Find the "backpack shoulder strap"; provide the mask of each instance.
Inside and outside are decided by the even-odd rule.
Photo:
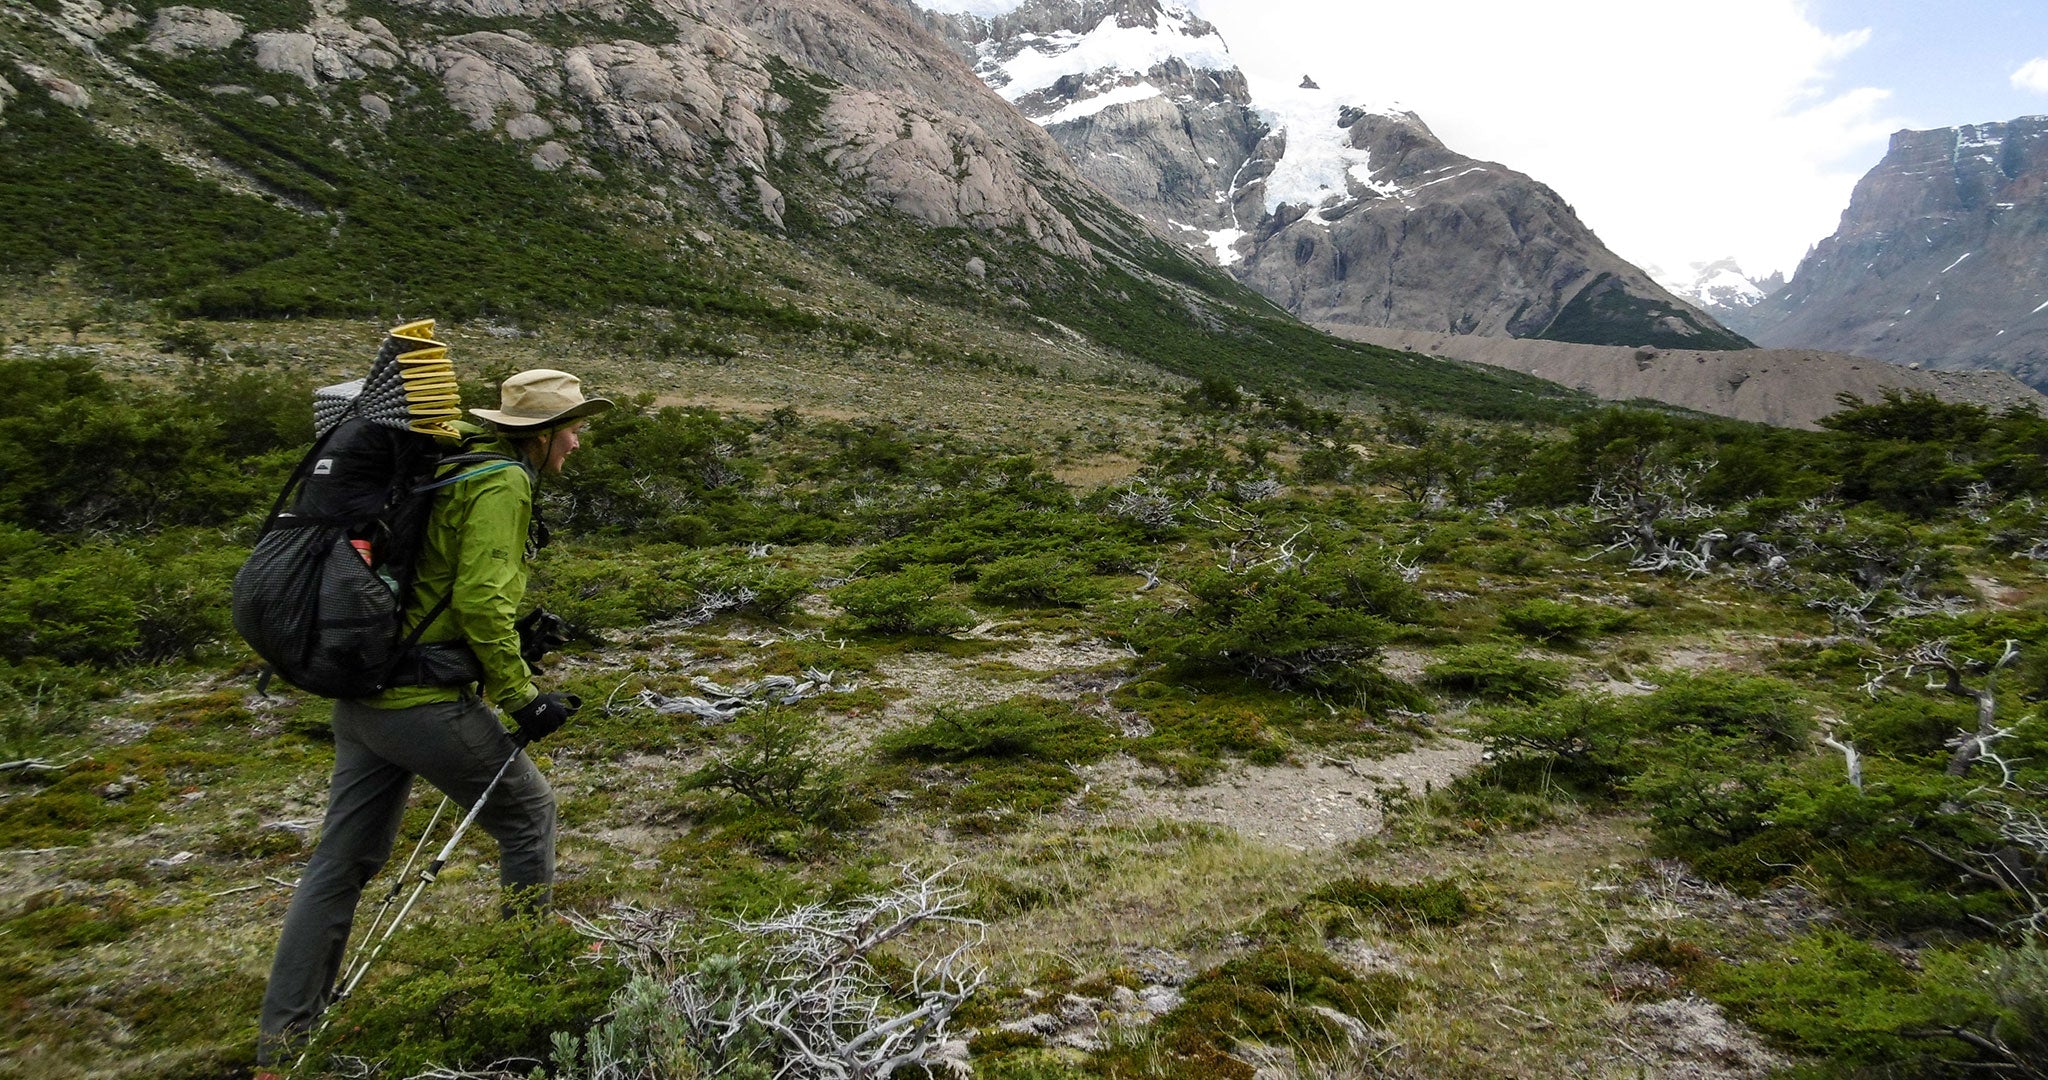
[[[455,466],[454,471],[429,483],[414,488],[414,494],[429,492],[448,485],[512,467],[524,467],[523,463],[507,455],[485,452],[477,452],[450,456],[441,459],[438,467]]]
[[[280,490],[259,531],[259,537],[272,530],[292,495],[304,483],[319,455],[340,425],[336,424],[320,434],[292,472]]]

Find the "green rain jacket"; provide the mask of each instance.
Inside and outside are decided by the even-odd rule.
[[[408,632],[452,592],[452,600],[420,637],[421,643],[466,643],[482,665],[484,697],[509,713],[537,697],[530,670],[521,656],[516,621],[529,581],[529,536],[535,476],[528,467],[495,463],[468,466],[464,478],[437,490],[429,516],[413,592],[403,617]],[[363,701],[373,707],[391,709],[458,700],[467,688],[460,686],[405,686],[390,688]],[[502,437],[463,423],[464,451],[496,453],[518,458],[518,452]],[[444,480],[456,471],[451,467],[439,476]]]

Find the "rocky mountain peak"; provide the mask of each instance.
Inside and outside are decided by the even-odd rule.
[[[2006,122],[1896,132],[1883,159],[1859,182],[1837,230],[1812,248],[1787,288],[1759,307],[1759,340],[1769,344],[1821,348],[1950,368],[1987,368],[2012,372],[2034,386],[2048,386],[2048,261],[2038,239],[2048,227],[2048,116],[2026,116]]]
[[[1052,135],[1088,179],[1188,249],[1203,254],[1302,318],[1339,325],[1403,326],[1460,333],[1565,334],[1607,343],[1723,348],[1746,345],[1606,249],[1553,191],[1500,165],[1473,161],[1445,147],[1414,112],[1347,99],[1304,73],[1299,85],[1253,97],[1218,28],[1170,2],[1129,0],[1103,5],[1037,0],[1009,8],[1007,0],[927,0],[981,10],[928,15],[928,24],[948,36],[985,82]]]

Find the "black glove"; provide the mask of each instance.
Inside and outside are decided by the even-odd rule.
[[[577,695],[544,693],[536,696],[532,701],[510,714],[517,726],[514,735],[515,740],[523,746],[544,738],[556,731],[581,708],[581,699]]]

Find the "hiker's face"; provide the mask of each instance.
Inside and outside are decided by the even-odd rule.
[[[566,458],[580,447],[580,430],[583,425],[581,420],[553,433],[547,442],[545,459],[541,464],[542,471],[548,474],[557,475],[561,473]]]

